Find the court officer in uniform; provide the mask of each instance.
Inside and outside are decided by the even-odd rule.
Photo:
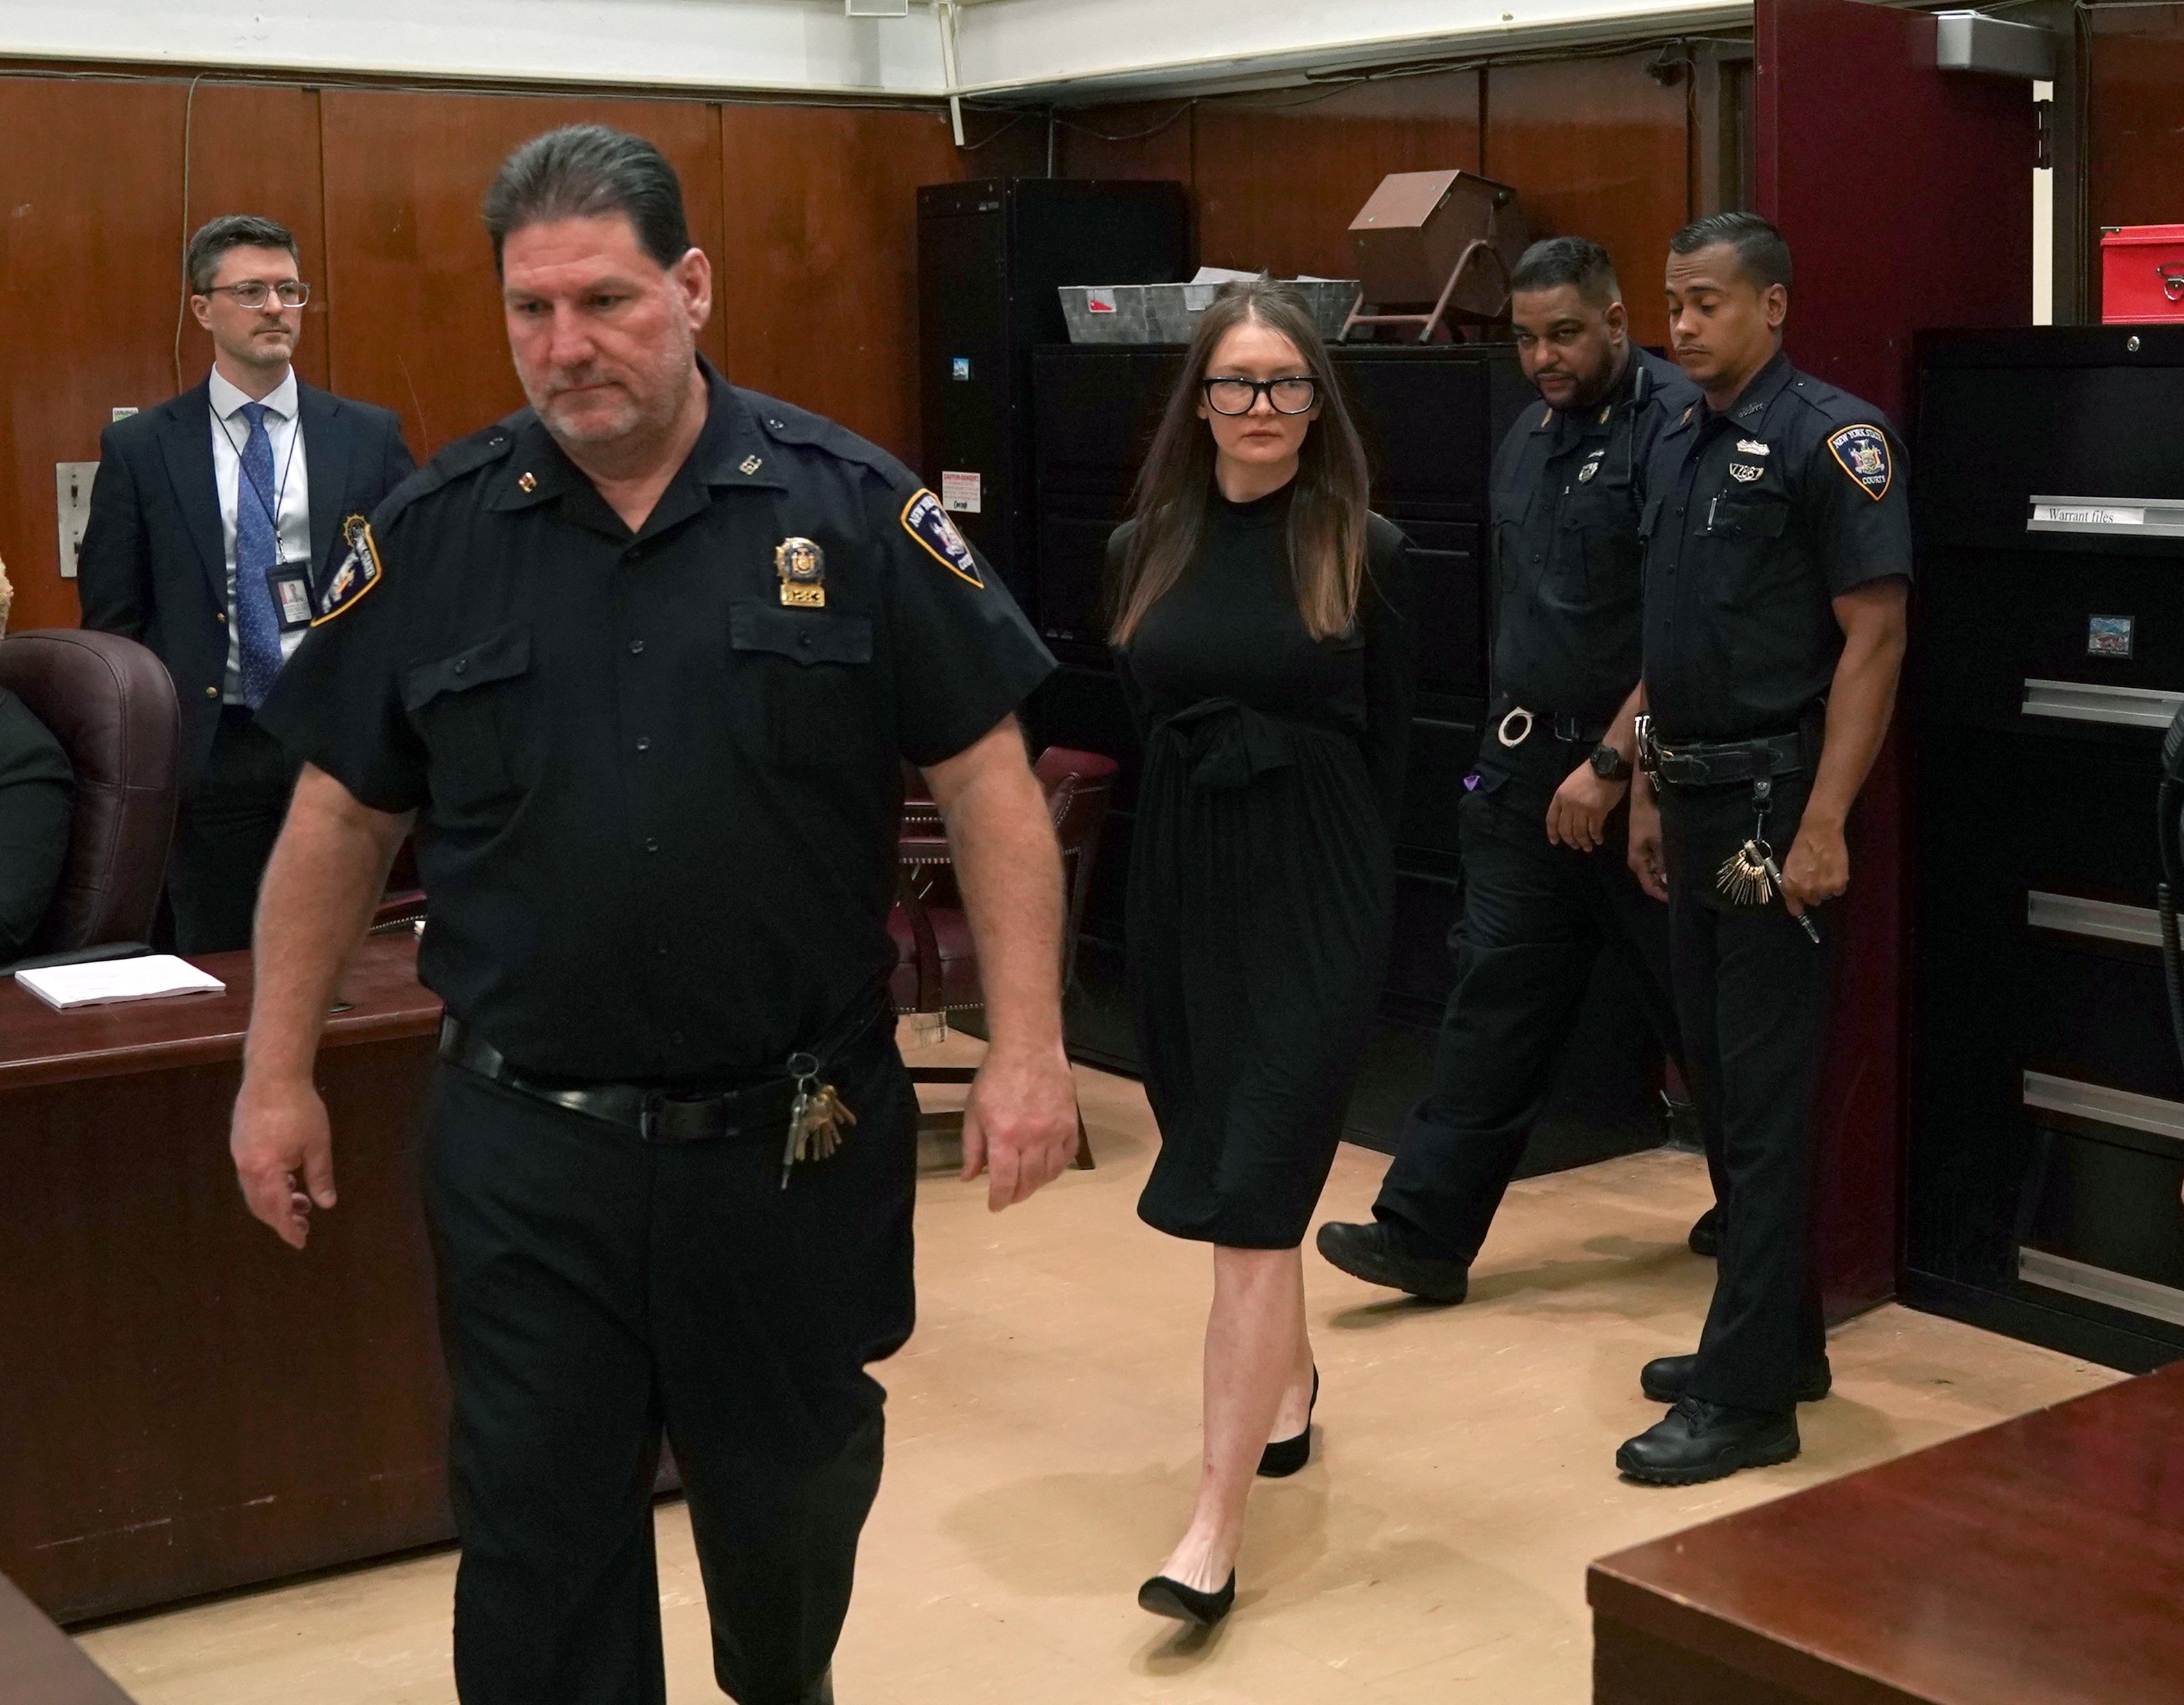
[[[309,1074],[320,1019],[410,824],[429,903],[419,972],[448,1006],[423,1140],[426,1194],[449,1323],[454,1493],[464,1552],[455,1591],[454,1667],[466,1705],[656,1705],[666,1697],[649,1501],[663,1427],[681,1472],[705,1581],[718,1683],[740,1705],[832,1701],[828,1669],[881,1460],[882,1390],[864,1370],[909,1334],[916,1112],[885,997],[902,758],[922,767],[950,827],[988,1000],[993,1045],[966,1114],[967,1177],[984,1163],[997,1209],[1058,1173],[1076,1144],[1073,1094],[1059,1033],[1060,859],[1013,711],[1051,661],[988,570],[900,464],[831,422],[729,385],[695,351],[712,303],[708,258],[690,245],[676,175],[649,142],[594,125],[539,137],[507,160],[486,202],[515,362],[532,407],[448,449],[362,525],[322,598],[330,613],[285,671],[263,716],[305,763],[260,906],[255,1002],[231,1143],[249,1206],[297,1247],[335,1198],[328,1128]]]
[[[1433,1090],[1407,1117],[1368,1224],[1323,1223],[1317,1236],[1322,1255],[1353,1275],[1445,1303],[1464,1299],[1468,1271],[1546,1102],[1600,952],[1612,950],[1627,964],[1654,1029],[1673,1056],[1678,1049],[1667,978],[1667,911],[1640,891],[1625,865],[1621,807],[1634,770],[1640,655],[1640,476],[1658,432],[1698,397],[1677,368],[1633,346],[1611,256],[1583,237],[1559,237],[1532,245],[1513,273],[1512,315],[1521,365],[1543,399],[1513,422],[1497,457],[1492,480],[1499,609],[1488,732],[1460,808],[1464,909],[1453,939],[1457,974],[1442,1023]]]
[[[1622,1446],[1616,1461],[1626,1475],[1658,1484],[1685,1485],[1793,1457],[1800,1448],[1795,1403],[1824,1396],[1830,1381],[1817,1290],[1806,1270],[1814,1084],[1823,1049],[1836,921],[1825,907],[1852,880],[1844,825],[1887,731],[1904,649],[1912,549],[1900,446],[1890,422],[1872,405],[1797,371],[1781,348],[1792,271],[1789,248],[1774,226],[1756,215],[1731,212],[1696,222],[1673,237],[1666,275],[1674,353],[1704,398],[1666,426],[1655,445],[1646,479],[1644,640],[1645,758],[1660,801],[1634,800],[1630,861],[1642,883],[1670,902],[1671,968],[1701,1117],[1716,1120],[1727,1187],[1715,1290],[1696,1354],[1657,1359],[1641,1375],[1647,1396],[1674,1406],[1660,1423]]]

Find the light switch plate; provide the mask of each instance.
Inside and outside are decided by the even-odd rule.
[[[76,578],[78,552],[88,519],[92,488],[99,465],[95,461],[56,463],[56,483],[58,554],[62,578]]]

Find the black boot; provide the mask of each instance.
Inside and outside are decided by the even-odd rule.
[[[1721,1213],[1720,1207],[1717,1205],[1708,1208],[1691,1227],[1687,1235],[1687,1245],[1694,1254],[1710,1258],[1718,1256],[1721,1237],[1720,1225]]]
[[[1468,1262],[1412,1256],[1401,1250],[1387,1226],[1378,1222],[1361,1223],[1324,1223],[1317,1233],[1316,1245],[1321,1256],[1342,1270],[1367,1282],[1396,1289],[1429,1301],[1451,1305],[1462,1302],[1468,1292]]]
[[[1779,1412],[1734,1407],[1687,1396],[1680,1400],[1662,1421],[1624,1443],[1617,1452],[1616,1466],[1627,1477],[1647,1484],[1681,1486],[1718,1479],[1744,1468],[1782,1463],[1799,1455],[1801,1445],[1794,1410]]]
[[[1698,1357],[1688,1354],[1657,1358],[1645,1364],[1641,1373],[1641,1388],[1648,1400],[1672,1405],[1685,1397]],[[1794,1388],[1795,1400],[1801,1403],[1816,1402],[1827,1397],[1831,1388],[1831,1368],[1824,1353],[1816,1362],[1798,1365]]]

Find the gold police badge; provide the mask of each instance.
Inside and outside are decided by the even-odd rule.
[[[780,600],[783,605],[795,608],[823,608],[826,603],[824,582],[824,554],[820,545],[807,538],[790,536],[776,547],[774,556],[776,571],[780,582]]]

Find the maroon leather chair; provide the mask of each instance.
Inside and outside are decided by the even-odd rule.
[[[164,664],[146,647],[119,636],[77,629],[43,629],[14,633],[0,642],[0,687],[14,693],[56,737],[75,768],[75,787],[70,844],[58,892],[30,949],[33,956],[76,956],[114,944],[148,941],[158,905],[175,817],[181,721],[174,687]]]
[[[889,920],[898,956],[890,989],[898,1014],[961,1012],[983,1006],[973,943],[950,871],[950,849],[939,811],[928,798],[906,798],[899,845],[898,900]],[[1104,755],[1050,747],[1034,765],[1045,796],[1062,857],[1066,897],[1064,989],[1072,976],[1083,913],[1118,766]],[[971,1082],[976,1068],[960,1067],[911,1067],[910,1075],[916,1083],[962,1084]],[[961,1114],[950,1112],[925,1115],[921,1128],[933,1131],[961,1130]],[[1081,1122],[1077,1166],[1089,1169],[1094,1162]]]

